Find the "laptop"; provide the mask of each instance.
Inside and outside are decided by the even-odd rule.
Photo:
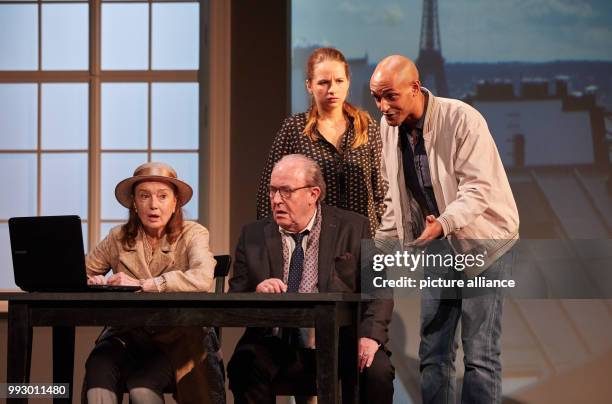
[[[9,230],[15,282],[22,290],[30,292],[76,292],[99,291],[134,291],[141,290],[140,286],[105,285],[88,285],[87,281],[83,243],[83,239],[80,216],[69,216],[14,217],[9,219]]]

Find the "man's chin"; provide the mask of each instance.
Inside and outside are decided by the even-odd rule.
[[[391,126],[399,126],[399,123],[395,117],[391,118],[390,118],[386,116],[385,115],[385,119],[388,125]]]
[[[274,219],[277,224],[278,225],[282,227],[286,226],[290,224],[290,221],[287,215],[285,214],[277,214],[279,215],[274,215]]]
[[[283,217],[275,217],[274,219],[276,224],[283,229],[290,232],[294,232],[296,231],[295,227],[296,227],[295,223],[287,216]]]

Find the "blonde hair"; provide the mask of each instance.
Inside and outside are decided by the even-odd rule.
[[[343,104],[343,111],[352,121],[355,132],[355,138],[351,146],[353,149],[368,143],[368,128],[369,124],[372,120],[368,113],[353,106],[346,100]],[[335,48],[319,48],[314,50],[308,59],[306,67],[307,77],[307,81],[312,81],[314,74],[314,69],[316,65],[325,61],[337,61],[344,65],[346,77],[350,80],[350,75],[349,66],[343,54]],[[312,141],[316,140],[315,128],[316,128],[319,115],[313,98],[311,96],[311,104],[308,113],[306,125],[304,129],[303,134],[309,137]]]

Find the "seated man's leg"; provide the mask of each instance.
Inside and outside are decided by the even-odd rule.
[[[279,338],[273,337],[265,337],[255,341],[240,342],[230,360],[227,367],[227,373],[229,381],[229,387],[234,396],[234,400],[237,404],[248,403],[270,403],[275,398],[271,389],[272,381],[278,373],[283,363],[287,361],[286,354],[287,348]]]
[[[163,390],[174,382],[175,373],[170,361],[166,355],[162,352],[158,351],[142,361],[130,374],[126,382],[126,386],[130,397],[130,401],[135,404],[164,404],[163,394]]]
[[[428,294],[427,291],[423,291],[421,302],[421,340],[419,348],[420,369],[421,377],[420,383],[423,403],[455,403],[455,370],[454,363],[456,355],[457,343],[455,336],[458,322],[461,311],[461,299],[440,299]]]
[[[369,368],[364,368],[361,378],[361,384],[360,399],[362,403],[369,403],[392,404],[394,391],[393,382],[395,375],[395,370],[390,360],[389,354],[380,348],[375,355],[372,363]]]
[[[82,400],[83,402],[104,404],[109,403],[117,403],[120,399],[123,389],[123,382],[122,375],[130,368],[130,356],[123,344],[118,340],[114,338],[110,338],[97,344],[87,359],[85,366],[86,370]]]
[[[316,349],[312,348],[300,348],[295,351],[295,360],[291,362],[288,366],[280,371],[274,380],[274,384],[286,385],[293,393],[299,395],[294,395],[295,404],[311,404],[317,402],[316,395]]]
[[[390,354],[379,348],[374,357],[371,366],[364,369],[360,377],[360,401],[363,403],[369,403],[392,404],[394,391],[393,382],[395,375],[395,370],[390,360]],[[296,383],[307,390],[311,390],[313,395],[316,391],[316,349],[302,349],[296,352],[296,361],[291,364],[286,370],[279,372],[277,380],[282,378],[284,381]],[[340,374],[348,370],[342,367],[348,352],[341,349],[340,360]],[[295,397],[297,403],[308,403],[313,401],[307,396]]]

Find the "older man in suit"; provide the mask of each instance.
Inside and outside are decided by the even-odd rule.
[[[316,162],[302,155],[287,155],[277,162],[272,172],[269,189],[273,215],[244,227],[236,250],[233,276],[230,280],[230,292],[284,293],[355,292],[360,291],[360,264],[361,240],[371,238],[367,217],[320,203],[325,195],[325,184],[319,167]],[[316,365],[312,339],[305,330],[287,329],[280,330],[249,328],[241,339],[228,366],[228,375],[236,403],[267,403],[273,399],[271,384],[277,382],[302,384],[315,382]],[[392,403],[394,371],[389,358],[390,353],[386,347],[388,340],[388,328],[393,307],[393,300],[374,300],[363,309],[359,333],[358,363],[362,374],[362,402]]]

